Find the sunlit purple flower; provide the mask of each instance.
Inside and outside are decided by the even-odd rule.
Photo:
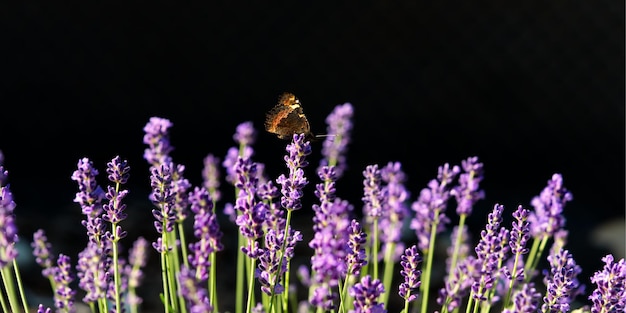
[[[240,124],[236,127],[236,132],[233,136],[233,139],[241,146],[250,146],[254,144],[256,137],[256,131],[251,121],[247,121]]]
[[[49,308],[48,307],[44,307],[43,304],[39,304],[38,306],[37,313],[52,313],[52,310]]]
[[[438,304],[447,306],[448,311],[452,311],[459,307],[463,298],[465,298],[469,292],[473,280],[472,278],[478,276],[481,265],[480,261],[475,257],[470,255],[463,259],[460,259],[456,266],[448,276],[442,289],[440,289],[437,301]]]
[[[418,240],[418,247],[423,252],[428,252],[430,241],[430,235],[433,225],[437,225],[436,232],[438,233],[444,230],[449,220],[444,214],[450,195],[451,184],[461,170],[458,166],[450,167],[447,163],[438,168],[438,173],[437,178],[430,181],[427,188],[422,189],[418,198],[411,207],[415,213],[415,217],[411,222],[410,228],[415,230]]]
[[[354,299],[354,310],[349,312],[356,313],[383,313],[387,311],[384,308],[384,304],[378,302],[380,295],[385,291],[382,283],[377,279],[372,279],[370,275],[365,275],[360,281],[350,288],[349,293]]]
[[[459,185],[452,189],[449,193],[456,198],[457,204],[457,214],[461,215],[463,214],[467,215],[471,214],[473,206],[477,201],[485,197],[484,191],[479,189],[479,185],[483,178],[483,164],[478,162],[478,157],[470,157],[467,159],[462,161],[462,167],[464,172],[459,175]]]
[[[247,246],[241,247],[242,251],[251,258],[257,258],[262,252],[256,240],[263,236],[263,226],[267,217],[268,208],[266,204],[255,199],[255,191],[258,180],[256,173],[256,164],[249,159],[239,157],[235,166],[236,179],[235,184],[239,191],[234,208],[238,213],[236,220],[240,232],[244,237],[248,238]]]
[[[476,254],[480,264],[479,274],[475,279],[472,285],[472,294],[475,300],[480,301],[487,301],[488,299],[486,292],[490,290],[498,277],[499,266],[502,262],[507,248],[506,243],[508,240],[508,231],[500,226],[502,219],[502,214],[504,207],[496,203],[492,212],[488,216],[488,222],[485,229],[481,233],[481,238],[475,249]]]
[[[121,203],[124,198],[128,194],[128,190],[119,189],[119,184],[125,184],[128,178],[130,168],[125,160],[123,162],[117,155],[111,162],[107,163],[107,171],[109,180],[117,185],[117,187],[107,186],[107,191],[105,195],[109,202],[103,205],[104,214],[102,218],[106,221],[113,224],[117,224],[125,219],[128,215],[124,212],[126,208],[126,204]],[[116,232],[114,239],[118,240],[126,236],[126,231],[122,231],[120,225],[116,225],[115,233]]]
[[[191,209],[194,214],[194,236],[199,240],[189,245],[190,252],[189,261],[191,265],[191,269],[195,269],[196,278],[202,281],[208,279],[209,271],[211,265],[209,259],[211,253],[223,249],[221,241],[222,233],[217,222],[217,217],[213,211],[213,203],[207,190],[203,187],[197,187],[190,193],[189,197],[191,204]]]
[[[536,238],[553,235],[555,232],[564,227],[566,218],[562,215],[565,204],[573,199],[572,195],[563,185],[563,179],[561,174],[554,174],[540,194],[532,199],[531,204],[534,208],[534,211],[530,213],[528,220],[530,224],[532,236]]]
[[[419,264],[423,261],[417,250],[417,246],[413,245],[405,250],[404,254],[401,257],[401,263],[402,269],[399,273],[404,277],[404,281],[399,285],[399,295],[407,301],[410,302],[417,299],[417,295],[412,293],[421,285],[420,277],[422,272],[418,268]]]
[[[180,285],[179,293],[186,299],[190,313],[201,313],[212,312],[212,307],[210,303],[207,289],[204,287],[204,283],[196,278],[194,272],[184,265],[178,274],[178,278]]]
[[[311,152],[310,142],[305,140],[305,134],[294,134],[292,142],[286,146],[286,150],[288,153],[284,158],[289,172],[288,175],[282,174],[276,179],[276,182],[281,185],[281,194],[282,192],[281,203],[282,207],[288,210],[298,210],[302,207],[301,200],[303,193],[303,189],[308,183],[308,181],[304,174],[304,170],[302,168],[308,165],[306,158]]]
[[[277,231],[274,229],[269,229],[265,236],[265,248],[262,255],[259,258],[259,264],[255,274],[261,285],[261,290],[268,295],[279,294],[283,293],[284,287],[280,282],[282,278],[287,270],[287,265],[289,261],[293,256],[293,250],[296,242],[302,240],[302,236],[299,231],[294,231],[289,229],[285,252],[283,255],[281,251],[284,241],[284,230]]]
[[[148,255],[147,246],[148,248],[148,241],[142,237],[138,237],[134,242],[129,252],[128,263],[124,268],[124,272],[129,289],[132,290],[138,288],[140,285],[144,275],[142,269],[146,266]],[[143,299],[133,292],[128,292],[127,301],[129,305],[138,305],[142,303]]]
[[[346,264],[348,272],[347,274],[355,275],[356,276],[360,275],[361,268],[367,264],[367,256],[365,252],[365,246],[367,239],[367,235],[362,229],[361,225],[356,221],[358,220],[353,219],[350,225],[349,240],[347,244],[346,251]]]
[[[545,276],[544,280],[547,290],[546,295],[543,299],[543,304],[541,310],[544,312],[567,312],[570,308],[570,304],[574,298],[573,294],[580,286],[577,276],[583,270],[576,264],[568,250],[562,249],[555,253],[551,253],[547,258],[550,265],[550,271],[544,271]]]
[[[510,233],[510,239],[509,244],[511,252],[518,261],[518,267],[522,261],[523,263],[522,255],[527,254],[528,252],[528,248],[526,248],[526,244],[530,237],[530,230],[528,220],[529,210],[524,209],[520,204],[517,210],[512,214],[515,220],[512,224],[512,229]],[[511,276],[506,279],[512,279],[516,281],[521,281],[526,277],[522,266],[521,268],[510,269]]]
[[[219,167],[220,159],[212,154],[208,154],[203,161],[204,166],[202,171],[203,185],[206,188],[210,195],[212,200],[215,202],[219,201],[221,198],[221,193],[219,189],[220,185],[220,174]]]
[[[226,172],[226,178],[225,176],[226,181],[234,185],[236,182],[236,172],[235,165],[239,157],[246,159],[251,158],[254,152],[252,148],[248,146],[245,146],[240,154],[240,149],[233,147],[229,148],[225,157],[222,164]]]
[[[331,166],[335,167],[337,178],[341,177],[347,166],[346,157],[347,147],[351,139],[351,131],[353,127],[352,119],[353,117],[353,106],[349,103],[345,103],[342,105],[337,105],[326,119],[328,137],[326,137],[323,143],[322,152],[323,157],[320,161],[320,164],[317,171],[319,172],[323,166]]]
[[[89,241],[86,247],[78,255],[78,260],[76,268],[78,280],[78,286],[85,291],[85,295],[82,300],[87,303],[92,303],[98,300],[106,298],[107,289],[113,278],[108,271],[112,260],[108,255],[108,250],[97,243],[93,241]]]
[[[97,183],[96,178],[98,174],[98,170],[93,166],[93,162],[87,158],[83,158],[78,161],[77,170],[73,172],[71,179],[78,183],[79,191],[75,197],[74,202],[79,203],[82,209],[82,215],[100,216],[102,212],[102,201],[105,197],[105,193]]]
[[[385,184],[381,190],[383,202],[383,215],[379,222],[380,238],[385,245],[391,244],[400,246],[400,253],[391,260],[396,263],[400,255],[405,249],[401,240],[402,225],[409,212],[408,206],[406,202],[410,195],[404,185],[406,177],[405,173],[401,170],[401,163],[397,162],[389,162],[386,166],[381,169],[381,176],[382,180]]]
[[[13,212],[16,205],[13,200],[13,196],[9,188],[9,185],[0,187],[0,268],[3,268],[12,262],[18,255],[18,251],[15,246],[15,244],[18,240],[17,229]]]
[[[54,273],[53,272],[53,268],[54,256],[51,251],[51,245],[48,240],[43,229],[38,229],[33,235],[33,242],[30,244],[33,249],[33,255],[35,258],[36,263],[42,267],[42,275],[45,277],[52,278]]]
[[[363,179],[364,195],[362,198],[364,205],[363,211],[366,217],[368,217],[368,221],[372,221],[381,217],[383,213],[383,209],[382,205],[384,200],[384,196],[381,189],[381,174],[378,165],[368,165],[363,172],[364,180]]]
[[[596,288],[588,298],[593,304],[591,308],[591,313],[612,312],[624,312],[626,305],[626,264],[623,258],[615,263],[613,255],[609,254],[601,259],[605,263],[602,270],[595,272],[590,281],[595,284]]]
[[[168,163],[172,161],[171,157],[168,155],[174,150],[170,143],[169,132],[169,128],[174,125],[168,119],[156,117],[151,117],[149,121],[143,129],[145,133],[143,139],[144,144],[148,145],[144,152],[144,159],[152,166],[157,166],[160,164]]]
[[[503,310],[503,313],[532,313],[537,312],[538,307],[541,294],[537,292],[532,283],[522,284],[522,288],[515,293],[512,298],[513,308]]]
[[[184,174],[185,166],[183,165],[177,164],[172,167],[172,187],[171,189],[173,197],[173,203],[172,207],[175,212],[176,220],[177,223],[181,223],[187,218],[189,202],[188,197],[188,191],[191,187],[191,183],[183,176]]]
[[[157,208],[152,210],[152,213],[156,220],[154,223],[155,228],[158,233],[169,232],[173,231],[174,224],[176,217],[173,207],[172,176],[173,166],[171,162],[166,164],[161,164],[151,168],[151,182],[152,192],[150,195],[150,199]],[[162,246],[165,243],[161,242],[159,243],[153,243],[153,245],[157,251],[162,252],[169,250],[171,248]]]
[[[73,275],[71,272],[71,264],[70,259],[67,255],[59,254],[57,261],[57,267],[55,267],[55,271],[54,279],[56,288],[54,296],[56,309],[66,312],[74,312],[74,298],[76,291],[71,289],[70,285],[74,279]]]

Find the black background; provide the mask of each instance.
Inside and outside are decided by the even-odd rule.
[[[23,241],[30,241],[36,228],[45,228],[57,251],[73,255],[84,246],[80,209],[72,200],[77,186],[70,178],[79,158],[89,157],[100,171],[100,183],[105,185],[105,163],[117,154],[129,161],[131,169],[128,221],[121,225],[130,231],[128,242],[141,234],[154,241],[155,235],[150,214],[148,165],[143,159],[142,129],[151,116],[167,117],[175,124],[171,131],[175,162],[186,165],[186,176],[195,186],[201,183],[202,158],[211,152],[223,159],[228,148],[235,145],[232,136],[238,123],[251,120],[259,130],[254,159],[267,164],[269,176],[276,177],[285,170],[282,160],[285,143],[261,129],[265,114],[284,90],[299,96],[314,132],[324,133],[324,119],[335,105],[350,101],[355,109],[353,138],[348,155],[349,170],[338,184],[338,195],[350,200],[360,211],[361,173],[367,164],[401,161],[407,176],[412,201],[436,174],[437,166],[477,155],[485,165],[484,189],[488,197],[478,204],[468,223],[477,235],[494,203],[505,204],[508,216],[518,204],[529,207],[531,197],[539,193],[553,173],[563,173],[565,185],[574,195],[565,212],[570,238],[568,247],[584,270],[583,283],[601,264],[600,257],[609,252],[592,244],[589,233],[602,222],[624,217],[624,1],[511,2],[497,3],[388,1],[369,5],[346,3],[293,3],[271,6],[233,2],[146,4],[75,3],[62,5],[29,1],[21,6],[1,9],[3,63],[0,96],[0,145],[17,205],[16,214]],[[317,181],[313,171],[319,160],[320,143],[314,143],[309,191]],[[223,184],[224,202],[233,200],[230,188]],[[303,212],[298,222],[307,227],[310,212]],[[309,192],[306,211],[315,200]]]

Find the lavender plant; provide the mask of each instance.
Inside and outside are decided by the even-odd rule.
[[[125,227],[127,211],[123,200],[129,191],[123,188],[129,179],[130,165],[118,156],[105,165],[109,184],[103,188],[98,184],[98,171],[90,159],[81,158],[71,178],[79,185],[74,201],[82,212],[87,244],[74,260],[64,253],[55,254],[43,228],[35,231],[31,245],[42,275],[49,282],[56,312],[75,312],[77,300],[87,304],[91,312],[142,312],[143,271],[151,253],[157,252],[162,284],[160,296],[163,312],[278,312],[387,312],[393,303],[400,303],[402,312],[546,312],[624,312],[626,305],[626,262],[607,255],[602,260],[605,265],[588,280],[596,288],[585,298],[584,283],[578,277],[581,271],[567,245],[565,205],[573,199],[560,174],[554,174],[540,193],[530,201],[530,206],[520,205],[513,211],[495,203],[483,230],[470,229],[465,222],[477,202],[486,198],[480,184],[484,176],[483,165],[476,156],[462,160],[460,166],[446,163],[414,200],[404,184],[407,176],[400,162],[390,162],[382,168],[373,163],[363,169],[362,203],[351,203],[338,196],[337,183],[348,169],[347,155],[352,129],[353,106],[347,103],[336,107],[326,120],[329,134],[322,145],[317,178],[310,180],[304,170],[317,146],[308,142],[303,134],[295,134],[286,145],[285,173],[274,179],[265,176],[263,164],[255,160],[253,147],[257,132],[250,121],[238,125],[233,138],[238,145],[228,150],[222,162],[225,177],[220,178],[219,159],[210,153],[203,161],[202,182],[196,186],[183,177],[185,166],[173,162],[169,131],[173,124],[167,119],[153,116],[144,128],[145,159],[150,166],[150,180],[155,232],[151,235],[153,251],[148,248],[149,241],[142,236],[131,242],[127,255],[123,246],[129,244]],[[5,292],[0,292],[0,305],[5,312],[53,312],[42,304],[30,307],[24,294],[17,262],[16,206],[8,185],[8,174],[0,164],[0,272]],[[227,264],[218,264],[216,256],[226,250],[222,230],[227,227],[236,228],[238,233],[235,290],[225,290],[217,278]],[[302,201],[309,181],[315,181],[313,215],[310,229],[295,229],[292,222],[295,212],[308,206]],[[433,266],[437,261],[446,265],[443,286],[435,295],[440,308],[428,309],[433,287]],[[435,252],[438,234],[450,230],[451,238],[444,261]],[[305,247],[303,240],[308,241],[309,255],[300,255],[305,262],[297,269],[297,279],[292,279],[292,262]],[[233,187],[234,202],[221,204],[225,194],[220,182],[222,178]],[[450,227],[448,208],[454,198],[459,223]],[[192,218],[193,242],[186,243],[184,220]],[[409,222],[413,237],[408,239],[401,237],[405,221]],[[220,225],[219,214],[227,215],[232,224]],[[232,294],[235,300],[233,308],[221,301]],[[539,260],[547,260],[548,268],[538,269]],[[507,226],[503,221],[508,214],[514,221]],[[363,212],[354,211],[355,205],[362,205]]]

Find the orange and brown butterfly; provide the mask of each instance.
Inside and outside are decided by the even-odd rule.
[[[303,112],[303,110],[299,101],[293,93],[285,92],[280,96],[277,104],[266,114],[265,126],[265,130],[276,135],[281,139],[291,140],[294,134],[304,134],[307,140],[311,140],[315,137],[311,131],[309,122]]]

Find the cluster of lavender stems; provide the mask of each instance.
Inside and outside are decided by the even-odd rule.
[[[573,197],[560,174],[553,174],[543,190],[526,205],[520,205],[514,210],[495,203],[483,229],[469,229],[465,222],[476,204],[487,197],[480,186],[484,174],[483,165],[476,156],[461,160],[460,165],[445,164],[439,167],[435,177],[411,201],[411,193],[404,185],[407,175],[398,161],[384,165],[372,164],[363,169],[362,203],[350,203],[337,195],[336,184],[348,169],[347,152],[351,137],[353,108],[349,102],[336,107],[326,120],[330,136],[323,141],[316,179],[306,178],[305,171],[316,148],[299,133],[287,143],[283,173],[274,179],[266,176],[264,164],[255,160],[256,131],[251,121],[239,124],[233,137],[237,145],[228,150],[223,160],[209,153],[203,161],[202,182],[195,186],[184,177],[185,166],[173,160],[169,131],[174,123],[164,118],[152,117],[144,128],[145,159],[150,166],[151,201],[155,230],[151,244],[142,236],[129,243],[124,226],[128,211],[124,200],[129,191],[124,188],[131,174],[128,162],[117,156],[106,164],[106,185],[100,185],[99,171],[89,158],[80,159],[71,178],[79,185],[74,201],[82,214],[87,244],[74,260],[65,254],[55,252],[43,229],[36,230],[31,239],[32,252],[43,276],[50,284],[53,307],[29,306],[21,280],[15,245],[19,239],[14,219],[21,218],[8,184],[9,176],[0,152],[0,272],[4,290],[0,295],[0,306],[4,312],[75,312],[77,301],[87,304],[91,312],[141,312],[143,271],[151,259],[160,262],[162,287],[160,297],[164,312],[247,312],[285,313],[290,312],[388,312],[396,302],[403,312],[569,312],[624,312],[626,305],[626,262],[609,254],[602,259],[605,265],[586,281],[579,277],[581,270],[567,246],[567,232],[564,208]],[[223,227],[237,227],[236,290],[228,291],[218,285],[218,276],[225,274],[215,256],[223,250],[222,231]],[[315,183],[311,238],[304,238],[305,230],[294,229],[291,223],[308,205],[302,201],[310,181]],[[300,244],[311,248],[310,261],[294,271],[291,265]],[[437,291],[432,290],[433,264],[445,264],[444,287]],[[438,237],[447,233],[451,236],[446,259],[441,260],[436,252]],[[233,202],[222,203],[223,189],[221,179],[229,183],[235,198]],[[189,218],[193,227],[193,240],[185,238],[185,221]],[[234,307],[223,305],[219,300],[233,293],[235,298]],[[220,213],[230,217],[230,224],[220,225],[217,220]],[[540,260],[546,260],[550,268],[537,269]],[[436,295],[437,308],[430,303],[431,292]],[[503,222],[510,215],[513,223]]]

